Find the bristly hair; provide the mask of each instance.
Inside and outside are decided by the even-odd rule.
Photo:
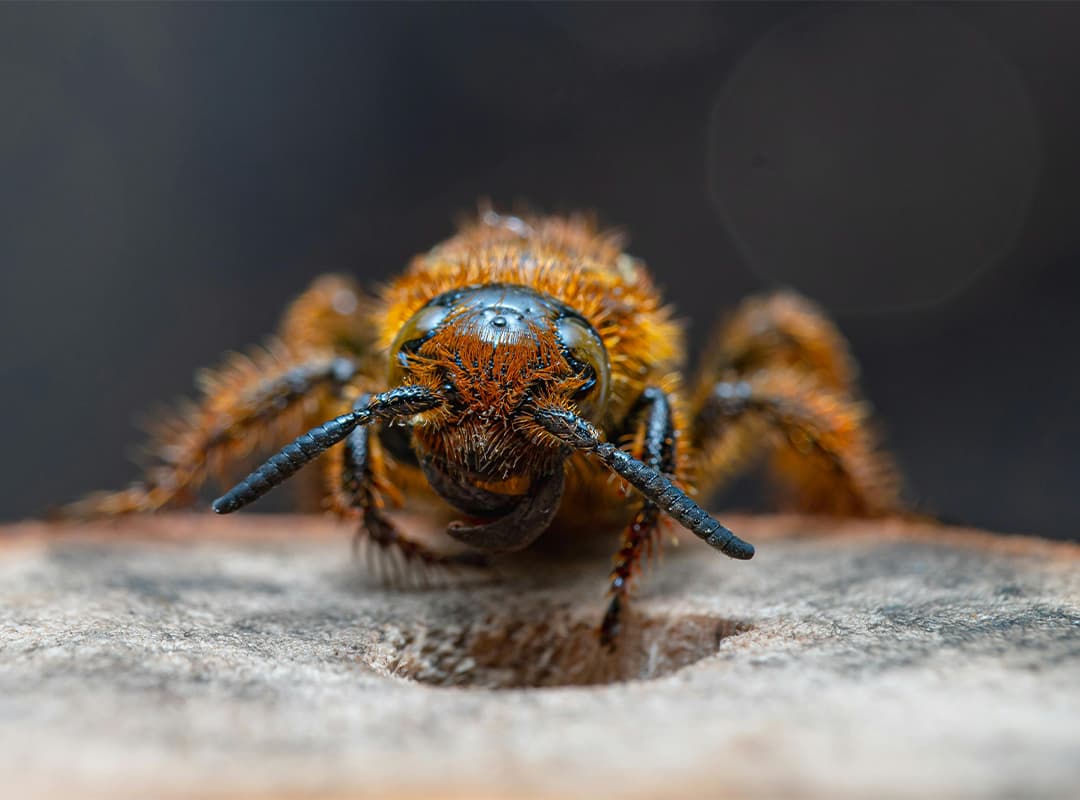
[[[378,347],[387,351],[405,322],[436,296],[458,288],[496,283],[523,285],[556,298],[582,315],[598,333],[611,359],[611,412],[617,418],[635,401],[648,383],[654,383],[680,369],[684,350],[683,326],[674,320],[670,307],[664,305],[644,264],[621,251],[622,236],[602,232],[582,215],[567,218],[509,217],[489,213],[468,225],[454,238],[415,259],[402,277],[380,291],[381,309],[375,320],[381,334]]]
[[[524,472],[545,471],[556,454],[539,449],[518,428],[521,406],[538,396],[554,391],[566,398],[586,382],[569,368],[551,329],[531,325],[529,329],[482,336],[479,321],[469,309],[454,314],[409,361],[410,381],[434,388],[449,382],[455,389],[446,407],[431,413],[423,427],[414,433],[434,457],[459,464],[468,471],[499,480]]]
[[[146,512],[189,504],[207,479],[230,480],[248,456],[286,441],[332,413],[335,390],[358,373],[368,373],[377,354],[371,321],[373,300],[350,277],[327,274],[316,279],[284,312],[277,334],[263,346],[227,356],[220,367],[198,372],[199,401],[183,400],[174,408],[160,409],[145,418],[150,440],[139,450],[138,459],[143,467],[143,479],[120,491],[95,493],[55,512],[58,517],[78,519]]]
[[[274,338],[263,348],[253,348],[247,353],[231,353],[220,368],[201,370],[196,377],[204,402],[182,401],[175,410],[159,411],[144,424],[151,436],[139,454],[146,478],[122,491],[93,494],[61,510],[61,516],[76,518],[146,512],[188,504],[209,477],[223,482],[236,476],[228,473],[252,453],[269,448],[299,433],[311,420],[320,417],[334,385],[351,379],[355,366],[327,351],[294,350]]]

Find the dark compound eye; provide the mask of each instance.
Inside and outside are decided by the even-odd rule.
[[[558,320],[557,327],[558,335],[568,361],[588,382],[579,391],[574,400],[582,414],[593,420],[598,420],[606,408],[610,386],[610,366],[607,351],[598,334],[586,321],[574,316],[567,316]]]
[[[431,337],[450,312],[450,308],[443,305],[427,305],[414,314],[400,329],[391,347],[391,355],[388,380],[390,386],[396,386],[400,384],[404,375],[409,355],[416,352],[425,341]]]

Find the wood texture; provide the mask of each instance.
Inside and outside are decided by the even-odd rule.
[[[502,564],[500,580],[413,592],[379,589],[350,556],[349,530],[321,517],[176,515],[65,529],[34,522],[10,526],[0,534],[0,758],[8,797],[600,797],[1069,797],[1080,787],[1080,547],[897,523],[719,516],[759,548],[753,562],[733,563],[689,538],[649,571],[618,655],[608,658],[598,648],[592,632],[603,611],[608,539],[585,555],[528,552]]]

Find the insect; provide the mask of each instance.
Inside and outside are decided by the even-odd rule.
[[[895,472],[888,456],[878,450],[856,387],[854,363],[838,330],[808,301],[788,292],[745,301],[719,329],[693,383],[684,382],[684,334],[643,263],[624,252],[618,235],[600,232],[586,217],[521,217],[484,210],[453,237],[414,259],[406,271],[372,297],[345,276],[323,276],[293,302],[270,345],[199,376],[202,399],[155,430],[143,481],[119,492],[92,495],[69,508],[80,517],[146,512],[189,503],[208,477],[221,477],[256,450],[282,448],[213,502],[214,511],[226,515],[249,505],[317,459],[324,466],[324,507],[358,523],[359,536],[406,563],[448,567],[526,547],[550,527],[621,530],[600,636],[609,648],[616,644],[623,609],[643,559],[658,546],[661,523],[668,517],[732,559],[750,559],[755,551],[696,502],[761,456],[793,505],[808,511],[848,515],[885,515],[898,507]],[[386,513],[387,505],[402,503],[402,490],[435,497],[460,515],[445,531],[466,548],[455,555],[406,536]]]

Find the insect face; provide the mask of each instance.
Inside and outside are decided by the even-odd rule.
[[[611,381],[608,357],[600,337],[587,321],[553,298],[523,286],[487,285],[459,290],[439,296],[422,308],[403,326],[393,345],[389,385],[416,384],[444,397],[444,407],[429,414],[413,429],[418,456],[433,459],[443,470],[465,474],[471,482],[513,494],[527,490],[530,476],[553,472],[555,463],[564,457],[563,447],[538,431],[530,412],[537,402],[568,408],[594,420],[604,415]]]

